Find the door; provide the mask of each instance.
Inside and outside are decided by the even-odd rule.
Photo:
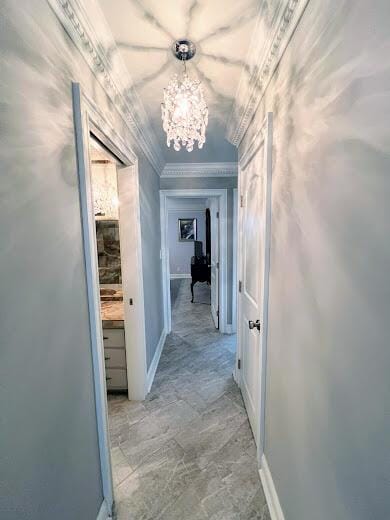
[[[139,202],[138,170],[136,165],[124,167],[119,168],[117,173],[119,206],[119,224],[121,251],[122,286],[123,292],[126,357],[129,400],[145,400],[147,387],[146,347],[142,260],[141,237]]]
[[[211,280],[211,311],[213,320],[216,328],[219,329],[219,205],[217,199],[211,199],[210,210],[211,238],[210,278]]]
[[[261,130],[255,138],[240,163],[240,277],[239,308],[239,343],[240,369],[240,386],[254,436],[258,447],[263,441],[264,436],[262,431],[264,426],[263,415],[264,378],[268,299],[269,247],[270,224],[271,166],[270,115]]]

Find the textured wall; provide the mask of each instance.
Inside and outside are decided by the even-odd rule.
[[[206,205],[204,211],[185,210],[185,205],[183,205],[183,210],[170,210],[168,214],[168,234],[169,248],[170,274],[190,274],[191,270],[191,258],[194,254],[194,241],[183,242],[178,240],[178,219],[181,218],[187,219],[197,218],[197,240],[203,242],[203,251],[205,255],[205,215]]]
[[[390,35],[390,7],[388,2],[311,0],[269,87],[241,149],[241,153],[269,110],[274,112],[272,228],[265,451],[286,520],[376,520],[390,517],[390,467],[389,444],[390,420],[390,357],[388,324],[390,313],[390,176]]]
[[[96,428],[89,329],[71,100],[71,80],[81,81],[84,89],[110,116],[125,139],[132,142],[122,119],[109,103],[87,66],[70,41],[45,0],[20,3],[5,0],[0,5],[1,30],[0,35],[0,102],[1,106],[0,137],[1,172],[0,195],[1,238],[0,271],[2,294],[0,318],[1,339],[0,344],[0,518],[6,520],[95,519],[102,501],[102,490]],[[142,231],[145,244],[144,265],[146,307],[159,317],[161,313],[161,282],[159,258],[159,230],[158,179],[140,153],[140,186],[143,205]],[[149,221],[153,218],[155,235],[149,237]],[[148,349],[152,347],[153,338],[148,335]]]

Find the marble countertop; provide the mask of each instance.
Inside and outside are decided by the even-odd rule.
[[[124,306],[123,301],[101,301],[101,315],[103,323],[103,327],[114,328],[123,328],[124,326],[123,319],[124,321]]]

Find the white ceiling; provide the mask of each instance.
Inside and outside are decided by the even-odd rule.
[[[150,118],[167,162],[228,162],[237,160],[237,151],[225,138],[227,120],[231,111],[241,73],[246,67],[246,58],[251,37],[261,2],[256,0],[116,0],[99,0],[105,16],[113,34],[116,44],[133,80],[136,89]],[[165,134],[162,129],[161,108],[163,89],[168,83],[171,76],[183,68],[171,51],[172,44],[176,39],[185,37],[192,40],[197,45],[197,54],[188,64],[188,75],[201,79],[209,109],[209,123],[206,136],[206,144],[202,150],[195,149],[190,153],[184,150],[179,152],[167,148]]]

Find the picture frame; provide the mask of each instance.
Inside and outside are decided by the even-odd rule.
[[[178,218],[178,238],[179,242],[192,242],[197,240],[197,218]]]

